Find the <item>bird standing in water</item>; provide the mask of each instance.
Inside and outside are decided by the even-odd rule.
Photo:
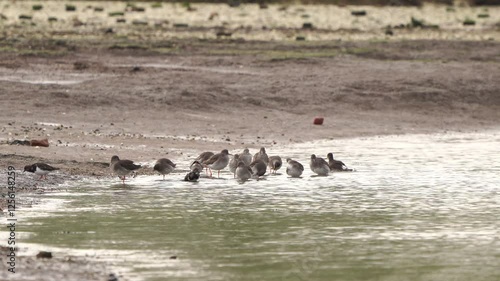
[[[296,161],[289,158],[286,159],[287,163],[286,173],[292,177],[300,177],[304,170],[304,168],[302,164]]]
[[[330,168],[328,164],[324,159],[320,157],[316,157],[315,153],[311,155],[310,166],[311,170],[315,173],[321,176],[327,176],[330,171]]]
[[[157,161],[153,169],[163,175],[163,180],[165,179],[165,175],[169,174],[169,173],[173,172],[176,166],[172,161],[166,158],[162,158],[158,160]]]
[[[214,155],[204,162],[203,161],[204,166],[209,168],[210,173],[210,177],[212,177],[212,170],[217,170],[218,172],[218,178],[220,175],[220,170],[224,169],[228,164],[229,162],[229,153],[227,149],[223,149],[220,153]]]
[[[114,155],[111,159],[110,167],[113,173],[114,173],[121,179],[123,184],[126,178],[126,176],[132,173],[135,173],[135,170],[141,168],[141,165],[137,165],[132,162],[134,161],[128,160],[120,160],[119,156]]]

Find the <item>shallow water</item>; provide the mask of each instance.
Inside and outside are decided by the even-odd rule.
[[[222,179],[201,179],[199,183],[180,182],[183,173],[170,174],[164,182],[159,176],[139,176],[123,186],[117,179],[78,183],[61,192],[52,192],[42,195],[40,203],[17,213],[25,230],[23,246],[68,254],[85,255],[110,262],[115,272],[124,273],[128,280],[500,280],[500,159],[499,155],[500,133],[484,133],[394,136],[312,142],[289,147],[269,148],[269,155],[291,156],[306,165],[306,171],[302,178],[292,179],[283,174],[268,176],[261,180],[238,184],[227,171],[221,175]],[[324,157],[331,151],[357,172],[336,173],[328,177],[313,177],[306,161],[313,152]],[[177,165],[187,167],[187,160]]]

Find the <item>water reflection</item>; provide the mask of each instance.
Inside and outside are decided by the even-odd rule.
[[[116,179],[76,184],[70,191],[43,195],[46,202],[23,212],[32,243],[79,254],[92,253],[137,280],[424,280],[500,280],[500,221],[498,217],[500,210],[499,184],[500,180],[499,134],[495,133],[396,136],[312,142],[288,147],[268,149],[270,154],[298,159],[306,168],[301,178],[288,178],[283,169],[277,174],[239,184],[228,171],[219,179],[201,178],[198,183],[183,182],[184,171],[170,175],[163,182],[160,176],[139,176],[124,186]],[[327,177],[314,177],[307,165],[310,154],[315,153],[324,157],[331,151],[350,167],[356,168],[358,172],[336,173]],[[179,256],[177,260],[170,260],[171,255]],[[179,165],[189,166],[187,160]],[[59,208],[49,207],[55,202]]]

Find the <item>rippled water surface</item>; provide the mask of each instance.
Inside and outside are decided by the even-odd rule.
[[[66,191],[46,193],[39,204],[20,213],[30,234],[27,242],[36,247],[80,255],[86,254],[111,263],[115,270],[124,274],[127,280],[493,280],[500,280],[500,133],[487,133],[395,136],[312,142],[289,147],[267,148],[270,155],[292,156],[307,166],[305,174],[299,179],[288,178],[282,169],[281,174],[268,176],[262,180],[238,184],[228,172],[221,174],[222,179],[201,179],[199,183],[185,183],[180,181],[184,173],[170,174],[164,182],[160,176],[138,176],[123,187],[117,179],[73,184]],[[311,152],[326,157],[326,152],[332,152],[357,172],[336,173],[328,177],[313,177],[307,163]],[[188,159],[178,159],[179,167],[187,167]]]

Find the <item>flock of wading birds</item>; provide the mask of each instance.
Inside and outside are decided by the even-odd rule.
[[[282,160],[280,156],[268,156],[263,146],[259,151],[252,156],[246,147],[241,154],[234,154],[231,158],[227,149],[222,150],[220,153],[206,152],[201,153],[190,165],[190,172],[187,173],[184,179],[186,181],[197,181],[200,177],[200,173],[204,170],[212,178],[212,170],[218,171],[218,178],[220,175],[220,171],[224,169],[228,166],[231,173],[240,181],[244,181],[254,178],[258,178],[265,175],[268,166],[271,173],[275,174],[282,166]],[[319,176],[327,176],[330,172],[343,171],[354,171],[346,166],[342,161],[335,160],[332,153],[327,153],[328,162],[312,153],[309,165],[311,170]],[[111,158],[110,167],[113,173],[117,175],[124,183],[127,176],[132,174],[135,178],[136,172],[142,166],[135,164],[130,160],[122,160],[116,155]],[[31,172],[40,175],[40,179],[45,178],[48,173],[60,169],[44,163],[36,163],[31,165],[25,166],[24,171]],[[166,158],[162,158],[156,161],[153,169],[163,175],[163,179],[175,170],[176,164]],[[292,177],[300,177],[304,170],[304,166],[297,161],[287,158],[287,162],[286,173]]]

